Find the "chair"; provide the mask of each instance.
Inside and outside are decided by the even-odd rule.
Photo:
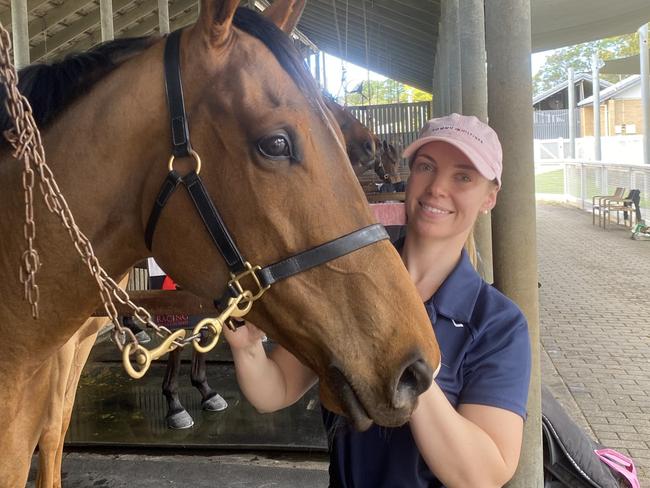
[[[610,218],[612,212],[616,212],[617,220],[617,224],[620,224],[620,212],[623,212],[624,220],[624,225],[627,225],[627,215],[629,211],[629,221],[630,227],[632,227],[633,221],[633,210],[635,210],[636,216],[638,221],[640,213],[640,190],[636,189],[631,190],[626,198],[617,199],[606,199],[602,208],[603,222],[603,229],[605,229],[606,225]]]
[[[599,227],[601,222],[602,210],[604,201],[608,199],[619,199],[624,197],[625,189],[624,187],[617,187],[613,195],[594,195],[592,198],[592,225],[596,225],[595,224],[596,211],[598,211]],[[596,200],[598,200],[598,204],[596,204]]]

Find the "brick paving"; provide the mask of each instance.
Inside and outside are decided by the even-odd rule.
[[[593,437],[604,445],[628,454],[634,459],[642,486],[650,486],[650,241],[631,241],[629,230],[614,226],[605,231],[591,224],[591,214],[578,209],[539,203],[537,210],[538,252],[539,262],[541,339],[542,343],[542,378],[577,422]]]

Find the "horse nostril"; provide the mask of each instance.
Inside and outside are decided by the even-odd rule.
[[[433,377],[433,372],[430,366],[422,359],[418,359],[405,368],[396,385],[394,399],[394,408],[402,408],[410,406],[415,402],[416,398],[430,387]]]

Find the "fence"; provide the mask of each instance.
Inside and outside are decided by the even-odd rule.
[[[420,129],[431,117],[431,107],[430,102],[414,102],[412,103],[404,103],[348,107],[354,116],[358,119],[381,139],[396,145],[401,150],[417,138]]]
[[[621,164],[643,164],[643,135],[620,135],[601,137],[601,161],[606,163]],[[565,160],[570,158],[569,140],[564,138],[542,140],[534,139],[534,155],[535,161],[546,161]],[[576,148],[575,159],[583,161],[594,161],[594,137],[576,138]]]
[[[538,199],[562,201],[570,203],[591,212],[592,204],[592,196],[597,195],[612,195],[617,187],[625,187],[626,193],[633,189],[639,189],[641,193],[641,211],[644,219],[650,219],[650,165],[643,165],[621,164],[616,165],[571,160],[550,163],[546,162],[536,162],[535,167],[537,188],[536,195]]]
[[[534,139],[546,139],[569,138],[569,112],[567,108],[562,110],[537,110],[533,111],[534,131]],[[580,115],[578,109],[575,109],[575,115],[576,135],[580,135]]]

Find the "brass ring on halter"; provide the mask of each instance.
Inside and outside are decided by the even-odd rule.
[[[201,169],[201,159],[197,152],[192,149],[190,149],[190,155],[194,160],[196,164],[196,167],[195,171],[198,175],[199,174]],[[175,160],[175,156],[171,155],[169,160],[168,163],[168,167],[169,171],[173,171],[173,164]]]
[[[212,350],[216,346],[223,328],[222,322],[217,318],[207,318],[200,321],[193,330],[193,335],[199,335],[204,328],[208,329],[213,335],[212,340],[205,346],[200,345],[201,338],[194,339],[193,344],[196,351],[202,353],[206,353]]]
[[[180,329],[167,337],[156,349],[149,350],[138,344],[130,343],[125,346],[122,353],[123,362],[123,366],[129,376],[135,379],[140,379],[145,375],[149,368],[152,361],[158,359],[167,353],[178,347],[173,343],[184,338],[186,333],[184,329]],[[139,369],[134,368],[130,358],[131,354],[135,355],[135,362],[139,365]]]

